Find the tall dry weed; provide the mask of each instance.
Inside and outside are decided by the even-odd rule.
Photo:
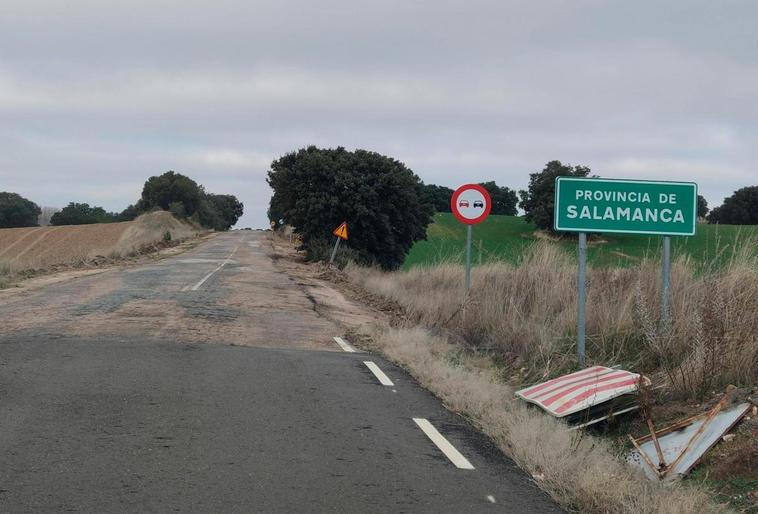
[[[9,261],[0,258],[0,288],[4,288],[8,286],[12,280],[15,270],[13,266]]]
[[[587,285],[587,358],[593,363],[622,366],[641,371],[663,370],[676,391],[683,396],[696,397],[727,384],[758,384],[758,263],[752,246],[754,242],[746,242],[744,250],[734,252],[728,263],[719,267],[696,267],[684,256],[672,264],[670,312],[671,324],[662,328],[660,314],[660,262],[648,259],[631,268],[589,268]],[[426,326],[444,330],[463,344],[491,352],[511,370],[522,370],[526,381],[554,375],[575,366],[577,295],[575,258],[547,241],[534,244],[515,265],[504,262],[489,263],[474,268],[471,293],[465,296],[462,268],[458,265],[448,264],[414,268],[406,272],[389,273],[348,266],[350,277],[369,291],[399,303],[415,321]]]

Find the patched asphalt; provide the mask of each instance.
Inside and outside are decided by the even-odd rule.
[[[122,270],[55,285],[0,305],[0,316],[17,316],[45,305],[52,313],[0,334],[0,512],[496,512],[561,512],[548,497],[486,438],[402,371],[378,356],[314,347],[298,340],[310,332],[320,339],[328,332],[341,336],[339,326],[318,316],[296,284],[262,262],[262,254],[244,256],[208,279],[195,295],[183,289],[201,280],[241,243],[254,252],[261,234],[236,232],[223,235],[189,253],[146,266]],[[426,417],[476,468],[468,471],[455,468],[412,420]],[[278,308],[272,309],[264,303],[248,308],[229,300],[237,277],[251,288],[277,286]],[[165,329],[169,319],[140,306],[165,304],[180,313],[179,320],[200,317],[213,328],[197,338],[180,327]],[[257,336],[239,347],[234,340],[240,324],[251,323],[264,318],[267,331],[281,329],[266,345],[266,331],[249,328]],[[396,385],[383,387],[362,361],[373,360]],[[84,330],[78,330],[77,321],[91,319]],[[106,320],[99,332],[95,319]],[[97,288],[98,281],[108,281],[108,287]]]

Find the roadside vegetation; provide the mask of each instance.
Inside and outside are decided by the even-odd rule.
[[[703,274],[685,258],[675,259],[672,267],[671,290],[671,331],[663,333],[658,330],[659,316],[660,263],[650,258],[627,268],[590,267],[588,274],[587,307],[587,354],[591,363],[621,366],[646,372],[663,371],[672,389],[679,397],[697,399],[728,384],[751,386],[758,385],[758,280],[758,256],[753,251],[758,238],[753,238],[733,254],[726,264]],[[487,351],[501,363],[506,374],[519,383],[535,381],[575,368],[576,280],[576,259],[551,242],[537,242],[525,249],[517,263],[493,262],[473,267],[472,291],[464,302],[462,266],[456,264],[416,267],[404,272],[389,274],[357,267],[348,268],[350,277],[369,291],[400,304],[414,322],[448,332],[464,347]]]
[[[358,262],[377,265],[387,270],[398,269],[413,243],[425,237],[427,226],[430,222],[434,207],[424,200],[424,185],[414,173],[401,162],[386,156],[364,150],[348,151],[343,148],[323,149],[313,146],[285,155],[273,162],[268,175],[268,183],[274,193],[271,200],[268,215],[275,229],[285,225],[292,226],[309,260],[327,260],[334,241],[333,230],[344,221],[348,223],[350,238],[349,247]]]
[[[585,433],[567,431],[562,423],[514,399],[514,387],[503,381],[502,371],[490,358],[466,350],[443,334],[418,327],[412,328],[386,328],[366,327],[352,336],[366,347],[378,351],[405,368],[425,387],[442,399],[449,408],[465,416],[493,440],[501,450],[529,474],[538,486],[547,492],[561,505],[571,511],[585,513],[680,514],[728,512],[713,501],[709,490],[697,484],[686,487],[679,485],[666,486],[649,481],[622,461],[612,441]]]
[[[711,507],[694,508],[700,502],[708,503],[700,483],[719,490],[719,499],[740,508],[758,509],[758,457],[757,424],[745,422],[735,441],[722,448],[720,458],[708,464],[713,471],[686,482],[685,489],[663,490],[627,468],[618,454],[628,449],[624,435],[646,431],[636,417],[609,427],[610,433],[600,438],[585,433],[580,441],[568,436],[558,423],[536,409],[528,409],[512,398],[514,389],[576,370],[576,259],[553,241],[536,241],[523,248],[515,262],[496,261],[474,267],[471,294],[465,299],[462,268],[457,262],[414,267],[406,271],[390,273],[353,266],[347,268],[348,279],[379,299],[395,304],[404,312],[398,329],[373,331],[370,338],[458,411],[471,417],[544,487],[564,504],[585,512],[705,512]],[[672,265],[671,330],[659,330],[660,262],[648,257],[624,269],[592,265],[588,272],[587,313],[587,365],[619,366],[647,375],[657,388],[653,408],[659,423],[673,415],[680,418],[703,411],[729,384],[756,400],[758,387],[758,238],[742,239],[726,260],[715,265],[694,264],[688,256],[679,256]],[[612,476],[616,485],[608,483],[594,491],[587,470],[594,470],[592,476]],[[671,495],[680,495],[674,504]]]
[[[552,231],[554,187],[557,176],[591,176],[590,168],[550,161],[541,172],[531,173],[528,190],[518,192],[525,217],[516,217],[516,192],[491,182],[493,201],[497,195],[501,211],[474,228],[473,261],[473,289],[465,295],[462,265],[466,230],[449,212],[450,188],[423,184],[417,200],[437,211],[423,236],[415,238],[406,260],[393,256],[392,266],[365,266],[378,262],[372,253],[385,251],[380,237],[373,247],[353,243],[370,228],[357,225],[337,261],[359,296],[392,313],[390,326],[365,327],[353,336],[402,365],[454,410],[470,418],[562,505],[580,512],[683,513],[758,509],[758,420],[742,422],[732,443],[722,445],[683,483],[668,487],[652,482],[622,461],[630,446],[625,436],[646,434],[648,428],[634,414],[584,431],[568,432],[562,423],[515,399],[512,393],[520,387],[576,370],[576,238]],[[660,238],[597,233],[590,237],[587,303],[587,364],[617,366],[647,375],[655,385],[650,407],[658,424],[704,412],[728,386],[735,386],[742,398],[758,398],[758,227],[752,217],[758,208],[751,188],[743,188],[710,213],[704,197],[698,197],[698,235],[673,239],[674,258],[671,281],[671,322],[666,330],[660,329]],[[350,215],[342,204],[350,203],[356,167],[350,165],[328,191],[348,183],[346,192],[323,193],[315,200],[305,201],[315,180],[302,166],[290,179],[302,189],[288,188],[288,204],[305,210],[299,219],[282,207],[276,186],[269,215],[276,225],[284,224],[303,237],[314,204],[336,217],[307,229],[320,234],[319,251],[313,241],[303,246],[313,261],[328,257],[331,229]],[[328,173],[329,161],[318,160],[318,174]],[[381,202],[372,205],[372,212],[384,208]],[[277,162],[271,174],[280,173]]]

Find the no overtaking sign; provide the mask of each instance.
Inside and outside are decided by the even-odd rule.
[[[451,197],[451,210],[454,215],[460,222],[468,225],[472,225],[480,223],[486,219],[491,210],[491,199],[489,194],[485,188],[477,184],[467,184],[458,188]]]
[[[471,260],[472,226],[485,220],[491,211],[491,199],[489,194],[485,188],[477,184],[466,184],[456,189],[451,198],[451,210],[453,214],[459,221],[467,226],[466,255],[465,280],[465,284],[466,296],[471,286]]]

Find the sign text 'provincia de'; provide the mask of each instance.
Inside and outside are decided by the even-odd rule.
[[[569,177],[557,177],[555,191],[555,213],[554,226],[557,231],[623,233],[665,235],[694,235],[697,219],[697,185],[693,183]]]

